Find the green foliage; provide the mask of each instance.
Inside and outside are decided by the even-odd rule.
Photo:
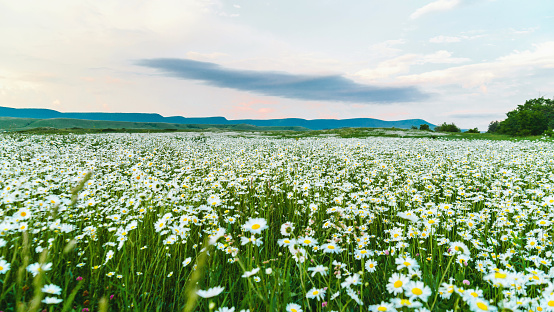
[[[487,133],[495,133],[497,130],[500,123],[499,121],[491,121],[488,127],[488,129]]]
[[[465,132],[466,133],[480,133],[480,132],[477,127],[476,128],[470,129]]]
[[[429,131],[430,129],[429,125],[427,124],[422,124],[419,126],[419,130],[424,130]]]
[[[454,123],[448,124],[445,121],[443,124],[436,127],[435,126],[435,131],[438,132],[461,132],[460,128],[457,127]]]
[[[412,130],[416,130],[419,128],[417,126],[413,125],[411,127]]]
[[[500,122],[496,131],[501,134],[506,134],[518,136],[540,135],[549,129],[554,127],[554,100],[544,98],[544,97],[528,100],[523,105],[519,105],[516,109],[507,113],[507,118],[503,121]]]

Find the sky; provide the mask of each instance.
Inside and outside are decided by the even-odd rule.
[[[485,130],[491,121],[504,119],[506,113],[529,99],[540,97],[554,98],[554,0],[356,0],[350,1],[328,0],[172,0],[18,1],[0,0],[0,106],[23,108],[48,108],[66,112],[145,112],[171,116],[200,117],[223,116],[229,119],[267,119],[295,117],[309,119],[327,118],[340,119],[365,117],[392,120],[419,118],[435,124],[454,122],[459,127]]]

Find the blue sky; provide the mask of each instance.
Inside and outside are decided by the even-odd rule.
[[[134,1],[132,7],[128,1],[14,1],[0,0],[0,106],[49,108],[65,111],[155,112],[167,116],[224,116],[230,119],[299,117],[309,119],[370,117],[388,120],[421,118],[433,123],[454,122],[464,128],[477,127],[484,131],[490,121],[505,118],[505,113],[528,99],[542,96],[554,98],[554,13],[554,1],[469,0],[405,1],[389,0],[340,1],[186,0]]]

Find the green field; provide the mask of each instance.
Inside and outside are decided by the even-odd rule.
[[[6,311],[277,311],[547,311],[554,302],[552,260],[554,200],[554,145],[546,140],[471,140],[443,138],[355,137],[325,136],[287,138],[273,135],[241,137],[241,133],[137,133],[41,135],[14,133],[0,134],[0,311]]]

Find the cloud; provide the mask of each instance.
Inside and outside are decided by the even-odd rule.
[[[430,3],[420,8],[413,12],[410,16],[411,19],[416,19],[422,16],[423,15],[433,12],[450,10],[454,8],[460,4],[462,2],[459,0],[439,0]]]
[[[438,70],[417,74],[397,77],[397,82],[408,84],[431,84],[435,85],[440,84],[444,85],[449,84],[460,84],[464,87],[470,87],[481,86],[494,80],[509,77],[521,77],[532,74],[540,69],[554,69],[554,41],[534,45],[535,50],[516,51],[506,56],[500,57],[493,61],[453,67],[442,70]]]
[[[429,39],[429,42],[434,43],[449,43],[460,42],[461,40],[461,38],[460,37],[452,36],[444,36],[440,35]]]
[[[399,87],[391,88],[363,85],[338,75],[317,76],[313,75],[299,75],[282,72],[245,70],[229,69],[214,63],[202,62],[186,59],[156,58],[158,59],[145,59],[138,61],[137,65],[153,68],[160,70],[166,75],[183,79],[201,81],[212,86],[247,91],[263,95],[314,101],[332,101],[356,103],[384,103],[417,101],[425,99],[429,96],[412,87]]]
[[[377,67],[368,69],[361,70],[355,73],[356,76],[366,80],[377,80],[387,78],[397,74],[409,72],[411,65],[420,65],[432,63],[433,64],[451,64],[469,61],[467,58],[458,58],[452,57],[452,52],[441,50],[431,54],[406,54],[382,62],[377,65]]]

